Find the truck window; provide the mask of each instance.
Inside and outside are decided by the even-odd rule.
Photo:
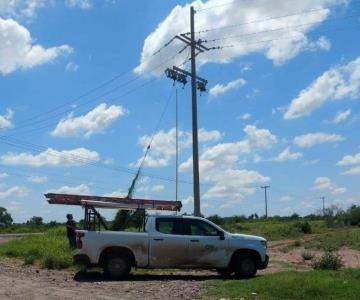
[[[216,228],[209,224],[203,221],[194,219],[185,219],[184,226],[184,231],[186,235],[210,236],[218,236],[219,232]]]
[[[168,234],[173,234],[182,235],[182,224],[181,219],[177,218],[157,218],[156,221],[156,230],[161,233]]]

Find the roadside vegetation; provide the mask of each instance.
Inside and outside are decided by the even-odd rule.
[[[218,299],[264,299],[268,300],[291,299],[295,300],[300,299],[338,299],[357,300],[360,294],[360,270],[353,270],[349,269],[341,271],[321,271],[299,272],[284,272],[255,277],[254,279],[241,281],[241,285],[238,280],[213,280],[206,283],[207,288],[202,296],[203,298]]]
[[[4,244],[0,245],[0,256],[4,256],[23,260],[25,264],[39,264],[41,267],[51,269],[61,269],[66,268],[72,265],[72,253],[69,247],[67,238],[66,237],[66,229],[63,227],[48,229],[44,234],[24,237],[20,239],[12,240]]]

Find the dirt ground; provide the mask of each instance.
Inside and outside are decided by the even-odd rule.
[[[45,270],[34,266],[26,266],[18,261],[7,259],[0,259],[0,299],[56,299],[157,299],[194,299],[200,292],[204,281],[221,278],[215,272],[207,271],[177,271],[169,270],[149,272],[145,271],[137,271],[125,281],[107,281],[100,272],[91,271],[85,272]],[[259,272],[259,276],[287,270],[305,271],[310,269],[310,263],[303,260],[301,254],[304,250],[303,246],[292,248],[294,241],[287,241],[273,242],[269,244],[270,263],[267,269]],[[341,248],[339,252],[347,267],[360,267],[360,252],[346,248]],[[0,243],[8,239],[0,236]],[[314,251],[315,256],[322,253]]]

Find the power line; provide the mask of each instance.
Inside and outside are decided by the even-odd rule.
[[[311,22],[288,26],[276,28],[274,29],[264,30],[252,32],[236,35],[222,37],[216,38],[206,39],[202,40],[203,43],[207,43],[212,42],[224,40],[236,38],[249,36],[273,32],[290,29],[303,27],[305,26],[323,23],[323,21],[318,21],[314,22]],[[348,16],[340,19],[344,19],[358,18],[360,15],[358,14],[356,15]],[[326,21],[335,21],[339,20],[339,18],[334,18]],[[320,33],[324,32],[328,32],[328,30],[323,30],[325,31],[320,31]],[[319,33],[319,31],[316,32]]]
[[[265,43],[269,43],[274,41],[283,40],[290,40],[295,38],[295,36],[291,36],[293,37],[279,37],[281,38],[263,40],[252,42],[246,42],[236,43],[225,45],[217,46],[208,48],[211,50],[220,50],[228,48],[232,48],[243,45],[247,46],[248,45],[258,44]],[[358,26],[355,27],[338,29],[336,30],[327,31],[327,32],[344,31],[350,29],[359,29],[360,27]]]
[[[114,82],[118,79],[124,76],[129,73],[134,69],[132,68],[129,69],[121,73],[114,76],[108,80],[93,88],[73,99],[64,103],[44,112],[38,114],[32,117],[17,123],[21,125],[28,122],[29,121],[36,119],[44,115],[46,115],[58,110],[64,107],[74,103],[91,94],[97,91]],[[171,39],[171,40],[164,44],[161,48],[156,51],[146,59],[146,60],[151,58],[162,51],[165,48],[169,46],[173,39]],[[142,76],[138,76],[134,79],[130,80],[130,82],[131,82],[140,78]]]
[[[316,9],[306,10],[290,14],[283,15],[277,16],[272,16],[261,19],[258,19],[241,23],[234,24],[218,27],[211,28],[207,29],[203,29],[196,32],[197,33],[205,33],[217,30],[225,30],[231,28],[239,27],[251,24],[269,21],[284,18],[300,15],[313,13],[330,9],[330,7],[326,7],[324,8],[320,8]],[[188,35],[191,33],[187,32],[186,34]]]
[[[227,6],[231,5],[236,4],[237,1],[233,0],[233,1],[221,4],[208,7],[201,9],[197,9],[196,12],[198,13],[214,9],[221,7]],[[240,4],[240,1],[237,2]]]
[[[11,130],[13,132],[25,127],[27,127],[42,123],[64,114],[74,111],[74,107],[63,111],[54,115],[47,117],[29,124],[23,124],[22,126],[18,126],[15,128]],[[102,97],[113,92],[121,87],[123,87],[137,80],[143,76],[141,75],[138,76],[115,88],[103,94],[78,105],[76,109],[77,109],[90,103],[96,101],[101,97]],[[182,48],[176,53],[169,58],[163,61],[148,72],[152,72],[162,67],[162,66],[170,61],[183,52],[187,47],[187,46]],[[155,81],[155,78],[148,83],[145,83],[127,92],[123,95],[119,96],[122,97],[146,85]]]

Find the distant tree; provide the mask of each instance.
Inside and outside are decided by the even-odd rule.
[[[254,219],[259,219],[259,217],[257,213],[255,213],[254,217],[256,218]]]
[[[59,224],[55,221],[50,221],[49,224],[50,227],[54,227],[58,225]]]
[[[214,223],[218,225],[224,225],[225,222],[223,218],[216,214],[214,215],[212,215],[207,218],[209,220]]]
[[[253,220],[254,218],[254,214],[251,214],[248,218],[249,220]]]
[[[2,224],[6,226],[10,226],[12,224],[13,220],[10,213],[8,213],[6,209],[2,207],[0,207],[0,224]]]
[[[116,215],[111,227],[111,229],[115,231],[122,230],[126,228],[141,228],[143,224],[144,219],[144,215],[142,211],[140,210],[136,212],[130,216],[129,211],[123,210],[119,210]]]
[[[290,219],[299,219],[300,218],[299,214],[295,213],[293,213],[290,217]]]
[[[34,216],[29,220],[27,222],[28,225],[33,225],[38,226],[43,225],[43,218],[41,217]]]

